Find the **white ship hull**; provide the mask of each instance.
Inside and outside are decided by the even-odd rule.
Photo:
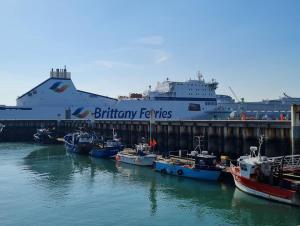
[[[39,85],[24,94],[17,99],[17,106],[11,107],[0,105],[0,120],[74,120],[78,119],[83,120],[149,120],[150,118],[154,120],[182,120],[224,118],[229,115],[230,111],[217,111],[217,101],[215,93],[216,83],[207,83],[202,80],[190,80],[186,82],[171,82],[167,80],[160,85],[156,91],[151,91],[146,95],[139,99],[123,99],[119,100],[112,98],[83,91],[77,90],[72,81],[69,73],[65,71],[51,72],[51,77]]]
[[[142,166],[151,166],[153,165],[155,160],[156,160],[156,155],[154,154],[150,154],[143,156],[139,156],[135,155],[125,154],[119,153],[116,158],[117,161],[129,164],[137,165]]]

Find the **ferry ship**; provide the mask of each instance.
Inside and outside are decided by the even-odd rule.
[[[161,83],[158,83],[155,89],[151,91],[151,87],[143,94],[132,94],[128,97],[113,98],[84,91],[77,89],[73,83],[71,77],[71,73],[64,69],[50,70],[50,78],[38,85],[21,96],[17,98],[17,106],[10,106],[0,105],[0,120],[74,120],[78,119],[83,120],[164,120],[217,119],[218,118],[226,118],[230,113],[230,111],[218,106],[215,91],[219,84],[214,80],[206,83],[201,74],[198,75],[198,79],[193,79],[183,82],[175,82],[167,79]]]
[[[291,117],[291,106],[294,104],[300,104],[300,98],[295,97],[291,97],[285,93],[283,93],[283,96],[278,99],[274,99],[258,101],[254,102],[247,102],[242,98],[235,101],[231,96],[225,95],[217,95],[217,102],[218,106],[222,106],[226,109],[231,109],[232,113],[230,114],[230,118],[258,119],[262,120],[266,119],[275,120],[289,120]]]

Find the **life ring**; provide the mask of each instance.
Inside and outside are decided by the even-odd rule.
[[[177,175],[182,176],[183,175],[183,171],[181,169],[177,171]]]
[[[116,155],[115,159],[117,160],[115,161],[120,161],[121,157],[118,155]]]
[[[161,174],[166,174],[167,172],[167,170],[166,169],[162,169],[160,170]]]

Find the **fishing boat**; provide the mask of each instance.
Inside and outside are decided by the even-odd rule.
[[[40,128],[42,129],[37,129],[37,131],[33,136],[34,140],[36,143],[45,144],[52,144],[57,143],[55,130],[54,129]]]
[[[252,195],[271,200],[293,205],[300,206],[300,176],[299,172],[300,160],[300,155],[282,156],[280,162],[274,160],[274,158],[269,158],[265,156],[261,156],[261,148],[263,141],[263,137],[260,137],[259,142],[259,147],[250,147],[250,154],[239,158],[236,165],[232,161],[231,163],[230,170],[235,182],[236,187],[242,191]]]
[[[117,162],[121,162],[131,164],[142,166],[151,166],[153,165],[155,160],[156,160],[156,154],[152,153],[151,151],[151,147],[146,143],[141,143],[137,145],[136,145],[134,149],[126,149],[120,152],[116,155],[116,160]]]
[[[197,138],[199,143],[194,150],[189,154],[187,158],[179,157],[163,158],[155,161],[155,170],[160,172],[163,174],[169,174],[178,176],[191,178],[203,180],[216,181],[219,179],[221,172],[225,168],[217,164],[217,160],[215,155],[210,154],[206,151],[202,151],[201,148],[202,147],[201,140],[202,137],[198,136]]]
[[[85,132],[83,131],[78,131],[80,132],[70,133],[64,136],[64,141],[66,150],[69,152],[80,154],[88,155],[89,153],[92,149],[96,138],[94,133]]]
[[[117,133],[113,130],[113,138],[112,140],[108,140],[99,144],[96,144],[92,149],[89,154],[93,157],[100,158],[107,158],[114,157],[118,152],[123,150],[124,146],[120,141],[119,137],[118,139],[117,137]]]

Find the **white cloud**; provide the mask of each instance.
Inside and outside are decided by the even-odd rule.
[[[156,54],[155,52],[155,60],[154,60],[156,64],[159,64],[165,62],[169,60],[171,56],[166,52],[162,50],[155,50]]]
[[[106,60],[99,60],[95,61],[95,62],[97,66],[98,65],[105,68],[110,69],[114,68],[115,67],[121,67],[130,68],[134,67],[134,64],[132,64],[121,62]]]
[[[137,42],[138,44],[149,45],[156,45],[154,46],[162,45],[164,42],[164,38],[162,36],[156,35],[152,35],[154,36],[149,36],[138,39]]]

